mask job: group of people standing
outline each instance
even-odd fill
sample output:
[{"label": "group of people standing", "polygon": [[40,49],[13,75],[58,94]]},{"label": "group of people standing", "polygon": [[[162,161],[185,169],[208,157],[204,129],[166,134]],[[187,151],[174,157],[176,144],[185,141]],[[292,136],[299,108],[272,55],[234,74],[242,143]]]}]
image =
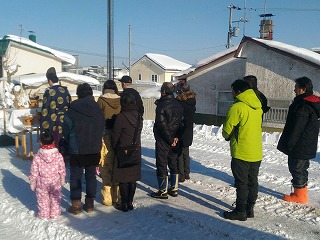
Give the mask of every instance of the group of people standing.
[{"label": "group of people standing", "polygon": [[[66,172],[64,157],[61,153],[62,149],[67,156],[70,164],[70,193],[71,205],[67,210],[71,213],[77,215],[84,210],[89,213],[94,211],[94,201],[97,189],[96,169],[99,165],[102,182],[102,205],[113,206],[117,209],[126,212],[134,209],[133,200],[136,189],[136,183],[141,177],[141,133],[143,126],[143,120],[144,108],[142,100],[139,94],[132,86],[132,79],[128,76],[123,76],[120,81],[124,90],[120,95],[114,80],[107,80],[103,86],[102,94],[96,102],[93,96],[93,91],[89,84],[85,83],[78,85],[76,92],[78,99],[71,102],[71,97],[67,88],[61,86],[54,68],[48,68],[47,75],[49,87],[44,94],[44,103],[40,120],[40,149],[35,155],[31,166],[30,177],[30,185],[32,190],[36,192],[39,211],[38,217],[56,219],[60,214],[61,189],[65,181]],[[190,178],[190,161],[188,147],[192,144],[193,121],[195,110],[195,95],[187,84],[182,86],[177,98],[174,97],[174,85],[165,83],[161,88],[162,96],[159,102],[164,101],[164,96],[168,96],[177,107],[176,128],[172,128],[168,134],[173,135],[169,139],[169,148],[156,150],[156,159],[157,172],[167,176],[166,170],[161,170],[161,164],[168,164],[173,167],[171,173],[175,178],[172,191],[176,197],[178,180],[183,181]],[[140,163],[133,166],[123,168],[119,166],[115,148],[119,146],[126,146],[132,143],[133,138],[137,138],[135,142],[139,148]],[[166,119],[167,115],[161,117],[157,110],[157,119],[162,118],[163,127],[157,125],[155,133],[156,138],[166,139],[163,130],[167,131],[168,124],[172,124],[171,119]],[[82,189],[82,179],[84,174],[85,180],[85,203],[81,207]],[[167,150],[174,152],[174,159],[170,159],[167,155]],[[183,111],[184,107],[188,112],[188,116],[184,118]],[[188,131],[188,137],[183,141],[183,136]],[[166,154],[167,160],[160,156]],[[178,168],[178,156],[181,161]],[[180,171],[181,178],[177,179]],[[194,99],[190,103],[190,97]],[[160,147],[160,141],[156,141]]]},{"label": "group of people standing", "polygon": [[[102,204],[112,206],[121,211],[126,212],[134,209],[133,201],[138,181],[141,179],[141,133],[143,126],[144,107],[140,95],[132,86],[132,78],[124,75],[121,80],[123,91],[120,96],[114,80],[108,80],[104,83],[102,93],[96,103],[91,86],[85,83],[79,85],[76,92],[78,99],[72,102],[67,88],[60,86],[54,67],[47,70],[47,77],[50,87],[44,92],[42,113],[40,121],[40,148],[33,158],[30,173],[30,188],[36,192],[39,211],[38,217],[56,219],[60,214],[61,188],[65,181],[66,172],[64,158],[59,152],[62,142],[68,154],[70,165],[70,193],[71,205],[67,211],[73,214],[79,214],[84,210],[89,213],[93,211],[97,188],[96,167],[99,166],[102,180]],[[262,128],[263,114],[269,111],[266,97],[257,89],[257,79],[253,74],[232,82],[231,87],[234,101],[229,110],[222,131],[223,138],[230,142],[231,166],[236,188],[236,208],[231,211],[225,211],[223,215],[226,219],[243,221],[254,217],[254,207],[258,194],[258,176],[262,158]],[[174,197],[178,196],[179,184],[190,178],[190,162],[189,149],[193,140],[193,127],[196,108],[196,95],[187,83],[183,83],[177,90],[171,82],[164,82],[160,88],[161,96],[156,102],[156,115],[153,129],[155,140],[156,173],[159,190],[151,193],[151,198],[168,199],[168,195]],[[295,80],[295,98],[289,109],[286,123],[278,144],[278,149],[288,156],[288,164],[291,175],[294,192],[282,198],[286,201],[305,204],[308,200],[307,189],[309,160],[316,156],[319,129],[320,109],[320,98],[313,94],[312,81],[305,76]],[[117,155],[116,146],[128,146],[134,141],[137,147],[139,162],[133,166],[121,167]],[[81,206],[83,174],[85,178],[85,204]]]},{"label": "group of people standing", "polygon": [[[258,194],[258,174],[262,159],[262,115],[270,109],[267,105],[267,98],[257,88],[257,78],[251,75],[235,81],[231,85],[234,101],[229,110],[224,124],[222,133],[225,140],[230,141],[230,149],[232,158],[231,163],[232,172],[235,179],[236,195],[236,208],[231,211],[225,211],[223,216],[227,219],[245,221],[249,218],[254,218],[254,207]],[[288,165],[292,178],[291,182],[294,190],[290,195],[284,195],[282,200],[304,204],[308,202],[307,188],[309,160],[316,156],[320,123],[320,98],[314,95],[312,81],[306,77],[302,77],[295,80],[295,86],[294,91],[296,96],[289,109],[285,125],[277,146],[278,150],[288,155]]]}]

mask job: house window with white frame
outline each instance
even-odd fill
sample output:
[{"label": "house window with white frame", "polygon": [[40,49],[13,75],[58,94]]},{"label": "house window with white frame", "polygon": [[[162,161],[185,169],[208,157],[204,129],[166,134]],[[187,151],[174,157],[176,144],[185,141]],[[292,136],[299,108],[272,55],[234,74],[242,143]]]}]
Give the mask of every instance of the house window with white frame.
[{"label": "house window with white frame", "polygon": [[151,78],[152,82],[158,82],[158,75],[151,75]]}]

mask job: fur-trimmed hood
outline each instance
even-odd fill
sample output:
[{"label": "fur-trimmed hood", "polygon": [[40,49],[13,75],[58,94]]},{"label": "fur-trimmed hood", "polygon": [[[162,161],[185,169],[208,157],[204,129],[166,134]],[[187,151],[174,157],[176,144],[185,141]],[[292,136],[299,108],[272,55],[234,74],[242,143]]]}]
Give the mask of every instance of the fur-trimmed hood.
[{"label": "fur-trimmed hood", "polygon": [[195,98],[196,96],[195,92],[191,91],[187,91],[189,92],[183,92],[176,97],[177,100],[180,101],[184,101],[188,99]]}]

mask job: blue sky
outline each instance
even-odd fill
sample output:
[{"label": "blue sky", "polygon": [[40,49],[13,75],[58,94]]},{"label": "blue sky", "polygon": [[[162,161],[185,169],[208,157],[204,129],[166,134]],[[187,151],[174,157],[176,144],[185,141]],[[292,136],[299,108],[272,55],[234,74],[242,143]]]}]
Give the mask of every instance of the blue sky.
[{"label": "blue sky", "polygon": [[[164,54],[184,62],[191,64],[225,49],[227,37],[229,14],[228,6],[232,4],[243,9],[246,1],[246,14],[245,35],[252,37],[259,37],[260,14],[264,13],[265,0],[127,0],[114,0],[114,44],[115,66],[120,67],[128,65],[129,49],[129,25],[131,25],[132,46],[131,51],[132,63],[147,53],[155,53]],[[53,1],[45,0],[6,0],[1,3],[1,13],[0,38],[8,34],[21,35],[27,38],[30,33],[27,31],[34,31],[37,38],[38,43],[58,50],[62,50],[70,54],[79,55],[80,65],[106,65],[107,57],[107,0],[57,0]],[[274,26],[274,40],[305,48],[320,47],[320,0],[266,0],[267,12],[276,15],[272,18]],[[234,22],[233,26],[240,27],[239,37],[232,38],[232,44],[236,45],[240,42],[244,32],[243,23]],[[237,21],[244,16],[244,10],[234,10],[232,20]],[[20,23],[24,29],[20,32]]]}]

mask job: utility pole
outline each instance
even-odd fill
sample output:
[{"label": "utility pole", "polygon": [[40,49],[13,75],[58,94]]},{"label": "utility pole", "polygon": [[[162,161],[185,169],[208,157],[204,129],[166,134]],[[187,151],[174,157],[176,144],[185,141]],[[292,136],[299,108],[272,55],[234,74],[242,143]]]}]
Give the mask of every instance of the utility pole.
[{"label": "utility pole", "polygon": [[229,10],[229,26],[228,35],[227,44],[227,48],[230,48],[231,46],[231,37],[234,36],[234,31],[232,27],[232,11],[233,9],[240,10],[242,9],[233,5],[230,5],[228,6]]},{"label": "utility pole", "polygon": [[113,71],[114,67],[114,54],[113,35],[113,0],[108,0],[108,24],[107,29],[108,37],[107,52],[108,50],[107,57],[107,63],[108,75],[108,79],[113,80],[114,80],[114,75]]},{"label": "utility pole", "polygon": [[129,25],[129,77],[131,74],[131,25]]}]

